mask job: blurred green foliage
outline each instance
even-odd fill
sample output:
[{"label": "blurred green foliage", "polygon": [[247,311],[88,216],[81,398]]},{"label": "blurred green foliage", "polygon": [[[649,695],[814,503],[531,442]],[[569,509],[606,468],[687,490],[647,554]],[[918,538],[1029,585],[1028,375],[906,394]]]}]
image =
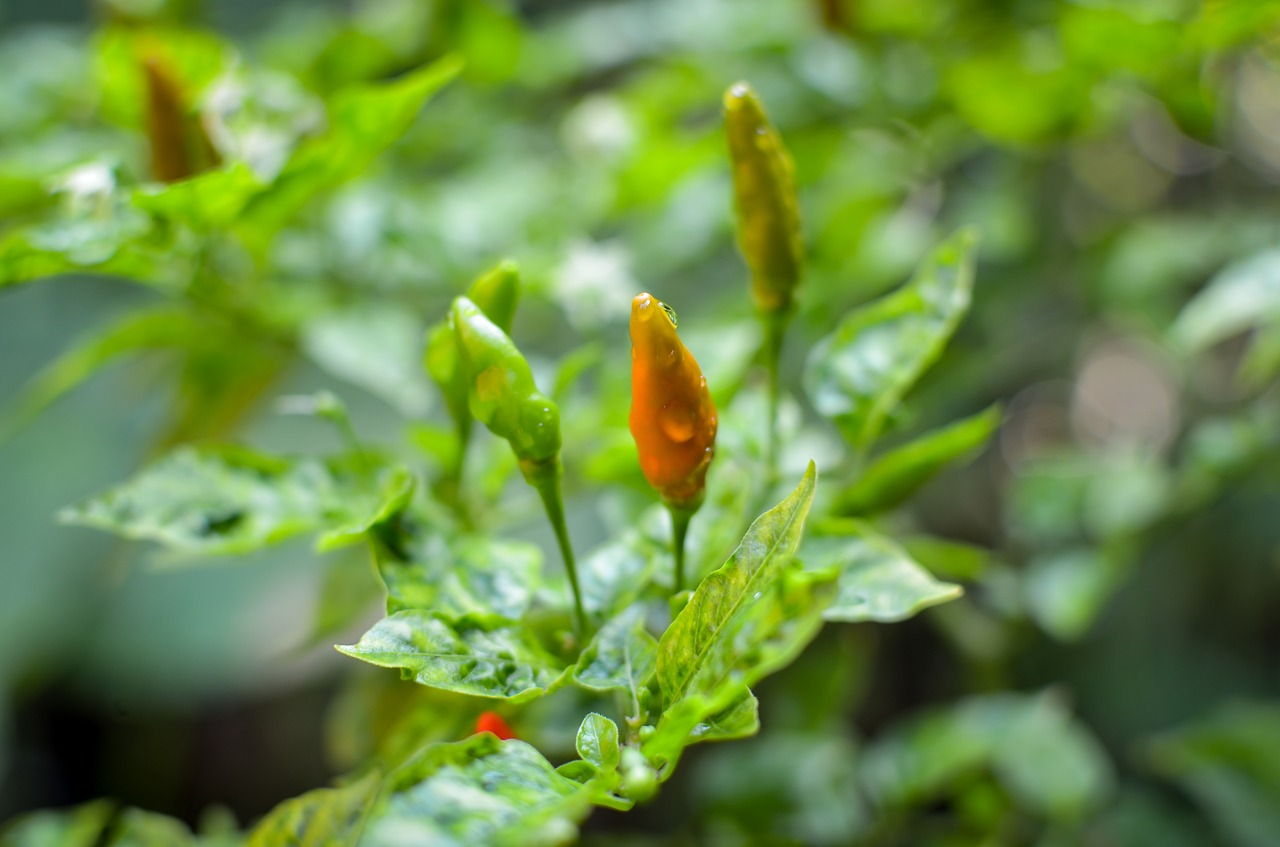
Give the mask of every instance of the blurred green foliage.
[{"label": "blurred green foliage", "polygon": [[[1280,3],[1269,0],[963,0],[671,0],[509,4],[493,0],[371,0],[342,8],[303,3],[271,10],[252,32],[225,37],[200,24],[225,21],[216,3],[102,0],[94,27],[13,26],[0,35],[0,633],[0,716],[16,716],[0,752],[2,814],[107,794],[191,816],[171,793],[129,787],[123,751],[85,793],[63,786],[55,746],[27,737],[49,696],[153,716],[321,679],[338,691],[326,735],[332,770],[353,771],[376,755],[400,774],[371,842],[499,771],[524,779],[521,796],[492,796],[495,830],[466,837],[564,839],[592,802],[651,789],[644,763],[607,753],[586,695],[568,689],[508,712],[520,735],[552,760],[581,764],[561,775],[525,745],[499,749],[483,738],[424,756],[420,744],[467,734],[475,703],[358,671],[324,645],[355,642],[381,614],[358,551],[262,545],[323,531],[327,548],[378,530],[413,494],[440,493],[457,457],[453,420],[421,368],[424,335],[469,282],[504,256],[519,260],[525,297],[510,329],[562,414],[570,528],[582,556],[584,601],[609,624],[576,663],[555,655],[544,675],[640,701],[622,646],[659,670],[674,646],[647,643],[632,604],[669,555],[626,431],[627,304],[642,288],[675,305],[725,421],[707,504],[688,539],[698,575],[717,567],[743,534],[753,476],[723,458],[764,452],[762,382],[745,268],[733,248],[732,189],[718,110],[725,87],[746,78],[760,94],[794,158],[807,271],[783,357],[781,478],[795,483],[812,457],[822,469],[815,529],[772,603],[790,609],[831,558],[844,564],[826,629],[793,664],[736,701],[693,703],[688,723],[735,743],[697,747],[649,806],[590,819],[583,843],[1010,845],[1270,845],[1280,843],[1277,460],[1280,291],[1275,185],[1280,176]],[[458,551],[474,568],[396,580],[443,555],[432,533],[413,529],[376,557],[391,620],[431,604],[448,611],[425,631],[451,639],[503,634],[477,607],[515,618],[539,607],[541,561],[551,542],[506,450],[476,438],[460,509],[478,520]],[[223,164],[171,185],[151,180],[140,58],[166,61]],[[178,844],[196,837],[172,819],[103,802],[16,820],[3,844]],[[264,842],[320,815],[334,833],[361,826],[373,789],[358,777],[280,805],[254,834]],[[54,512],[139,471],[71,516],[168,545],[163,555],[53,526]],[[199,757],[150,754],[147,784],[180,783]],[[356,434],[315,421],[321,388],[345,395]],[[975,261],[921,262],[959,248],[943,238],[964,226],[981,233]],[[546,828],[501,835],[503,808],[544,809]],[[196,828],[202,843],[235,843],[237,826],[213,813]],[[254,549],[244,567],[193,568],[191,556]],[[689,729],[653,735],[648,747],[680,756]],[[319,781],[244,803],[251,818]],[[896,627],[879,626],[955,596],[953,581],[966,595]],[[285,760],[316,740],[293,738],[275,754]]]}]

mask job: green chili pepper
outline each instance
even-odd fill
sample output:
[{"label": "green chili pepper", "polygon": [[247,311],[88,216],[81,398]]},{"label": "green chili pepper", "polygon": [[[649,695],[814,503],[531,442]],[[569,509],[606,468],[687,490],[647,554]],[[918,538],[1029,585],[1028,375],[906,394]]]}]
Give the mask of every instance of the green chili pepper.
[{"label": "green chili pepper", "polygon": [[[459,462],[469,439],[472,419],[469,409],[469,384],[467,376],[459,362],[459,350],[456,334],[449,321],[445,320],[433,327],[428,336],[424,364],[428,373],[440,387],[450,414],[454,421],[459,435]],[[513,262],[506,260],[474,281],[466,295],[503,333],[509,333],[520,294],[518,266]]]},{"label": "green chili pepper", "polygon": [[462,368],[468,383],[470,412],[495,434],[509,442],[527,476],[534,466],[556,461],[561,445],[558,406],[537,389],[530,367],[509,337],[469,298],[459,297],[454,301],[449,321],[456,333]]},{"label": "green chili pepper", "polygon": [[459,296],[453,304],[448,320],[457,340],[461,370],[467,381],[470,412],[495,434],[508,441],[517,457],[526,481],[538,492],[558,541],[572,590],[577,627],[580,635],[585,635],[586,619],[565,520],[560,484],[561,468],[559,458],[561,436],[558,406],[538,390],[528,363],[505,332],[468,298]]},{"label": "green chili pepper", "polygon": [[770,123],[758,98],[746,83],[740,81],[729,88],[724,96],[725,131],[732,163],[740,249],[752,273],[752,292],[758,308],[765,313],[786,312],[792,304],[795,289],[800,280],[803,252],[791,159],[780,136]]}]

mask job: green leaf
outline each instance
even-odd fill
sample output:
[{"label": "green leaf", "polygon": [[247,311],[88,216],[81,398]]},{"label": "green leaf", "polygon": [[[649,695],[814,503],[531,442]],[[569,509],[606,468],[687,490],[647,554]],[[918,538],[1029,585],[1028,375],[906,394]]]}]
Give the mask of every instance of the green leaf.
[{"label": "green leaf", "polygon": [[908,618],[924,609],[959,597],[963,593],[961,587],[936,580],[899,545],[861,522],[849,521],[823,527],[829,533],[838,525],[842,533],[810,537],[803,546],[800,555],[807,568],[814,571],[837,570],[837,599],[823,614],[827,620],[852,622],[863,621],[895,622]]},{"label": "green leaf", "polygon": [[248,166],[241,162],[234,162],[225,166],[170,184],[149,184],[134,191],[131,198],[133,205],[166,222],[183,225],[201,233],[224,229],[233,223],[245,207],[264,187]]},{"label": "green leaf", "polygon": [[1086,109],[1089,91],[1076,68],[1059,65],[1047,67],[1029,60],[1017,42],[1003,44],[991,43],[983,50],[949,63],[946,87],[958,115],[977,130],[998,142],[1014,145],[1042,142],[1058,134]]},{"label": "green leaf", "polygon": [[993,406],[982,412],[930,432],[878,456],[861,475],[856,483],[837,497],[834,509],[839,513],[854,515],[886,510],[901,503],[947,465],[961,459],[984,445],[1001,423],[1002,412],[999,406]]},{"label": "green leaf", "polygon": [[335,187],[362,173],[382,151],[389,147],[407,131],[428,99],[457,75],[462,65],[455,57],[447,57],[387,83],[354,85],[337,92],[329,106],[329,124],[325,132],[301,143],[283,167],[268,191],[261,194],[250,203],[240,221],[246,235],[264,242],[266,236],[291,219],[318,193]]},{"label": "green leaf", "polygon": [[1180,785],[1206,811],[1225,841],[1238,847],[1262,847],[1273,844],[1280,829],[1280,705],[1259,702],[1230,704],[1220,708],[1206,720],[1158,737],[1147,746],[1147,758],[1156,772]]},{"label": "green leaf", "polygon": [[537,643],[527,627],[515,625],[498,616],[470,615],[454,618],[446,614],[419,609],[407,609],[393,613],[377,623],[354,645],[336,647],[340,652],[381,667],[400,668],[403,677],[430,687],[472,695],[505,699],[521,702],[540,696],[559,681],[565,673],[565,667]]},{"label": "green leaf", "polygon": [[316,789],[280,803],[248,833],[246,847],[320,847],[333,844],[357,844],[365,820],[378,794],[381,783],[379,774],[371,773],[362,779],[340,787]]},{"label": "green leaf", "polygon": [[833,334],[819,342],[810,353],[805,373],[805,387],[819,412],[833,419],[850,443],[865,451],[883,430],[887,419],[910,388],[935,361],[969,307],[972,285],[976,234],[964,229],[939,246],[922,264],[911,281],[894,292],[849,314]]},{"label": "green leaf", "polygon": [[543,559],[541,551],[535,545],[483,536],[461,536],[446,538],[425,528],[413,528],[401,554],[384,544],[375,546],[376,563],[387,592],[387,612],[414,608],[435,610],[458,615],[474,612],[496,614],[512,620],[520,619],[529,608],[539,583]]},{"label": "green leaf", "polygon": [[116,809],[109,801],[97,801],[67,810],[34,812],[10,822],[0,833],[0,847],[196,847],[196,839],[184,823],[174,818],[133,808]]},{"label": "green leaf", "polygon": [[8,822],[0,832],[0,847],[95,847],[99,844],[103,831],[113,816],[114,808],[111,802],[99,800],[67,810],[46,810],[29,813]]},{"label": "green leaf", "polygon": [[732,740],[756,735],[760,728],[758,700],[750,690],[719,712],[706,718],[695,725],[685,742],[690,743],[706,741]]},{"label": "green leaf", "polygon": [[486,732],[456,743],[431,745],[388,779],[383,800],[367,822],[360,847],[391,847],[395,845],[420,844],[436,847],[550,847],[572,843],[577,833],[577,825],[590,813],[592,788],[558,774],[548,761],[532,747],[518,740],[501,741]]},{"label": "green leaf", "polygon": [[0,172],[0,219],[11,219],[21,215],[34,212],[48,205],[52,199],[45,181],[30,175]]},{"label": "green leaf", "polygon": [[164,306],[134,311],[68,350],[32,378],[0,419],[0,441],[4,440],[54,402],[103,368],[124,355],[150,350],[188,347],[201,342],[203,326],[185,309]]},{"label": "green leaf", "polygon": [[[828,725],[809,734],[773,727],[769,733],[749,744],[725,746],[699,760],[695,779],[689,780],[689,804],[699,810],[699,817],[718,829],[723,825],[746,843],[808,845],[869,845],[867,812],[856,782],[856,767],[860,759],[856,746],[840,728]],[[920,844],[903,838],[899,844]]]},{"label": "green leaf", "polygon": [[697,694],[687,696],[665,711],[651,734],[643,741],[642,748],[645,756],[663,768],[661,775],[663,782],[670,777],[684,749],[693,744],[708,741],[731,740],[754,735],[759,729],[758,700],[745,686],[719,691],[714,696]]},{"label": "green leaf", "polygon": [[884,809],[904,808],[927,803],[944,792],[949,785],[963,775],[979,769],[990,760],[994,719],[972,700],[951,708],[937,709],[895,726],[869,744],[863,753],[859,771],[860,782],[876,804]]},{"label": "green leaf", "polygon": [[239,448],[199,448],[183,447],[156,462],[130,480],[94,498],[61,511],[59,518],[65,522],[95,527],[127,538],[153,540],[181,554],[218,555],[245,553],[303,534],[335,526],[319,539],[325,549],[353,539],[406,504],[414,479],[401,468],[384,469],[375,489],[366,477],[339,463],[286,459]]},{"label": "green leaf", "polygon": [[955,706],[929,711],[890,730],[865,748],[859,770],[860,781],[882,810],[928,804],[957,782],[971,778],[975,770],[989,769],[1022,807],[1041,815],[1058,819],[1076,819],[1100,805],[1115,781],[1111,766],[1097,740],[1050,694],[1035,696],[1000,694],[965,699]]},{"label": "green leaf", "polygon": [[993,553],[985,548],[963,542],[931,536],[919,535],[898,538],[898,541],[912,558],[930,572],[951,579],[975,581],[982,577],[993,563]]},{"label": "green leaf", "polygon": [[1192,352],[1204,349],[1254,327],[1280,323],[1280,250],[1265,251],[1229,266],[1220,272],[1184,307],[1171,330],[1172,340],[1185,350]]},{"label": "green leaf", "polygon": [[595,766],[599,771],[610,772],[617,770],[620,762],[619,734],[617,725],[611,720],[595,712],[588,714],[583,720],[576,736],[576,749],[581,758]]},{"label": "green leaf", "polygon": [[161,268],[177,263],[184,267],[181,256],[164,251],[164,243],[152,240],[152,228],[145,215],[136,210],[117,208],[106,214],[92,215],[67,214],[45,222],[9,232],[0,237],[0,288],[41,278],[70,273],[106,274],[154,283]]},{"label": "green leaf", "polygon": [[[573,759],[563,764],[556,769],[559,774],[589,787],[591,792],[591,802],[597,805],[625,812],[634,806],[635,799],[618,794],[623,782],[623,775],[618,771],[624,750],[635,756],[639,751],[634,748],[619,748],[616,742],[611,747],[617,755],[609,766],[603,768],[598,764],[585,758]],[[588,728],[588,723],[599,716],[593,713],[587,717],[579,731],[579,739],[583,739],[584,730],[590,733],[596,731]],[[579,746],[580,755],[583,749],[592,750],[590,739]],[[616,735],[616,726],[609,721]]]},{"label": "green leaf", "polygon": [[1074,641],[1085,635],[1120,585],[1124,574],[1124,563],[1103,549],[1089,547],[1062,551],[1035,557],[1022,573],[1028,610],[1039,625],[1054,638],[1063,641]]},{"label": "green leaf", "polygon": [[654,730],[643,743],[644,755],[663,768],[661,779],[668,779],[685,746],[701,741],[741,737],[758,729],[757,705],[748,686],[792,661],[822,626],[822,612],[834,596],[834,585],[827,574],[817,575],[803,572],[793,558],[816,487],[816,468],[811,462],[802,482],[788,498],[755,521],[727,563],[705,579],[658,643],[657,676],[666,706]]},{"label": "green leaf", "polygon": [[133,808],[126,808],[121,811],[108,828],[109,837],[105,842],[106,847],[196,847],[196,839],[184,823],[174,818]]},{"label": "green leaf", "polygon": [[[1080,819],[1103,802],[1113,788],[1114,776],[1110,763],[1101,745],[1083,724],[1071,717],[1062,703],[1050,694],[1026,700],[997,731],[993,765],[998,778],[1021,804],[1050,818],[1067,820]],[[1051,772],[1046,773],[1045,762],[1053,762]]]},{"label": "green leaf", "polygon": [[308,357],[327,372],[362,388],[383,400],[407,417],[421,417],[430,410],[430,389],[426,379],[416,365],[423,329],[418,319],[404,309],[389,305],[367,305],[338,309],[307,321],[302,334],[302,346]]},{"label": "green leaf", "polygon": [[656,507],[641,520],[641,527],[625,530],[621,537],[598,548],[578,563],[578,571],[584,606],[590,615],[607,618],[630,606],[640,594],[658,568],[670,564],[669,538],[659,536],[662,507]]},{"label": "green leaf", "polygon": [[[369,485],[358,485],[343,493],[344,499],[340,507],[345,510],[344,520],[339,526],[326,531],[316,540],[317,551],[323,552],[358,541],[373,528],[401,512],[411,501],[417,479],[403,467],[390,467],[377,474],[376,486],[371,490]],[[328,514],[329,521],[342,513],[335,510]]]},{"label": "green leaf", "polygon": [[657,677],[666,705],[671,705],[691,694],[713,694],[737,682],[744,685],[791,659],[795,640],[784,637],[782,650],[770,649],[770,642],[800,621],[782,615],[796,598],[778,589],[784,569],[793,559],[816,488],[816,466],[811,462],[799,486],[782,503],[755,519],[738,547],[723,566],[707,576],[658,642]]},{"label": "green leaf", "polygon": [[1280,323],[1261,327],[1255,332],[1244,359],[1240,364],[1238,376],[1243,386],[1253,389],[1263,389],[1280,373]]},{"label": "green leaf", "polygon": [[640,690],[647,685],[656,668],[658,642],[645,628],[645,608],[639,604],[629,608],[603,625],[581,654],[573,672],[575,682],[584,687],[600,691],[622,689],[638,700]]},{"label": "green leaf", "polygon": [[[720,566],[741,540],[743,517],[761,503],[753,498],[759,481],[750,462],[713,463],[707,478],[706,499],[691,523],[686,540],[686,564],[692,584],[700,582],[704,574]],[[729,409],[724,417],[733,416],[736,410],[746,412],[740,421],[745,425],[747,421],[758,422],[765,413],[763,407],[753,411],[749,404],[752,394],[744,392],[738,396],[742,402]],[[731,440],[734,427],[722,418],[722,428],[717,436],[727,455],[734,455],[735,449],[750,450],[739,441],[736,446]],[[669,511],[663,508],[662,538],[670,538]],[[761,437],[762,428],[752,427],[760,432],[751,433]],[[669,567],[664,561],[659,566]],[[786,439],[785,430],[780,434]]]}]

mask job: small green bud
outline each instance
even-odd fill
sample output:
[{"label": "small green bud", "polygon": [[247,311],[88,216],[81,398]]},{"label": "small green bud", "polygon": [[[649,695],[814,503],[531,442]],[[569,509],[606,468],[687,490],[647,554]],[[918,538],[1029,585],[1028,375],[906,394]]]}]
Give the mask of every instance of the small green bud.
[{"label": "small green bud", "polygon": [[638,803],[645,802],[653,797],[657,789],[657,773],[640,750],[633,747],[623,747],[621,767],[622,775],[622,787],[626,796]]}]

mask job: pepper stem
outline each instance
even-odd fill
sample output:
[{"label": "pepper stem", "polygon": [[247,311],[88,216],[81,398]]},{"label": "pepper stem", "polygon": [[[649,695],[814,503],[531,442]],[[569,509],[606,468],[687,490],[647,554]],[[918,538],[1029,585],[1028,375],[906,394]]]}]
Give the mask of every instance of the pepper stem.
[{"label": "pepper stem", "polygon": [[691,508],[668,504],[672,519],[673,529],[674,579],[674,593],[678,594],[684,589],[685,551],[687,531],[691,519],[698,507]]},{"label": "pepper stem", "polygon": [[576,571],[576,564],[565,521],[560,482],[561,469],[558,457],[545,462],[521,461],[521,469],[527,481],[538,492],[556,537],[571,587],[575,613],[575,632],[580,639],[587,633],[587,621]]},{"label": "pepper stem", "polygon": [[456,429],[456,449],[452,464],[443,479],[445,502],[452,504],[455,512],[464,527],[472,529],[474,522],[465,487],[466,454],[469,446],[471,428],[469,419],[465,421],[459,420]]},{"label": "pepper stem", "polygon": [[450,473],[460,491],[464,476],[466,460],[470,437],[470,427],[459,422],[456,428],[456,449]]},{"label": "pepper stem", "polygon": [[790,315],[789,311],[772,311],[761,314],[765,335],[763,348],[767,378],[766,440],[764,449],[765,481],[766,492],[776,484],[778,477],[778,457],[779,451],[778,424],[780,400],[780,361],[784,335]]},{"label": "pepper stem", "polygon": [[372,472],[375,468],[375,464],[359,440],[344,403],[330,391],[322,391],[314,395],[315,414],[333,425],[348,448],[357,459],[364,470]]}]

